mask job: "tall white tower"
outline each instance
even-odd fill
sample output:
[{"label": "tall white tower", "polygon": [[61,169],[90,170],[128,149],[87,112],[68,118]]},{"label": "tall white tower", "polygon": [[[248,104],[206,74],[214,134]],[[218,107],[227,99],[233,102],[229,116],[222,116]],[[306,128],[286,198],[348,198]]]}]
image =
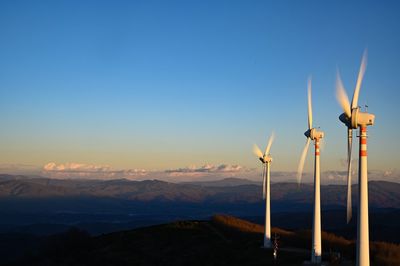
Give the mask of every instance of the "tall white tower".
[{"label": "tall white tower", "polygon": [[307,137],[307,141],[302,153],[298,169],[298,183],[300,184],[305,161],[307,153],[311,140],[314,140],[315,151],[314,174],[314,196],[313,217],[312,240],[311,263],[320,263],[322,254],[321,233],[321,223],[320,190],[320,141],[324,136],[324,132],[318,130],[312,127],[312,112],[311,89],[311,78],[308,81],[308,130],[303,134]]},{"label": "tall white tower", "polygon": [[264,240],[264,248],[270,248],[272,247],[271,236],[271,221],[270,216],[271,218],[270,211],[270,164],[272,160],[272,158],[268,158],[270,159],[265,163],[266,173],[266,182],[265,187],[266,185],[265,192],[265,209],[266,207],[265,214],[265,221]]},{"label": "tall white tower", "polygon": [[[339,117],[340,121],[344,123],[348,129],[349,148],[348,149],[348,169],[351,170],[351,154],[352,130],[359,128],[360,130],[359,143],[359,173],[358,177],[359,195],[358,202],[359,200],[357,231],[357,243],[356,266],[370,266],[369,249],[369,229],[368,206],[368,183],[367,160],[367,126],[374,125],[375,115],[365,112],[361,112],[360,108],[358,104],[359,93],[366,68],[367,54],[364,52],[358,77],[351,104],[351,106],[343,85],[339,73],[337,79],[337,98],[344,112]],[[351,201],[349,205],[349,198],[351,198],[351,183],[348,179],[348,208],[347,213],[348,221],[351,216]],[[352,176],[348,173],[349,178]]]},{"label": "tall white tower", "polygon": [[314,200],[313,219],[312,250],[312,257],[311,259],[312,263],[320,263],[321,261],[322,248],[321,239],[321,218],[320,195],[320,157],[319,142],[319,138],[315,138],[315,153],[314,176]]},{"label": "tall white tower", "polygon": [[262,163],[263,169],[262,177],[263,181],[263,197],[265,200],[265,220],[264,233],[264,237],[263,248],[272,248],[271,235],[271,230],[270,197],[270,166],[272,162],[272,158],[270,154],[269,154],[274,137],[274,133],[272,133],[270,137],[264,154],[260,150],[257,145],[254,145],[253,150],[254,153],[259,159]]}]

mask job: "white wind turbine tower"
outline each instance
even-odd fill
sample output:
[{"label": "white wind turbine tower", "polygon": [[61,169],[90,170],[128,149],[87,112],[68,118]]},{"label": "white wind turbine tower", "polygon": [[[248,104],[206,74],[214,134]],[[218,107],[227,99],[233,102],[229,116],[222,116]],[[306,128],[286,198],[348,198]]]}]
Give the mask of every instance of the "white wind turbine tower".
[{"label": "white wind turbine tower", "polygon": [[299,184],[300,184],[305,161],[307,153],[311,140],[314,140],[315,150],[314,178],[314,200],[313,219],[312,242],[312,246],[311,263],[320,263],[321,261],[322,250],[321,239],[321,219],[320,196],[320,141],[324,136],[324,132],[318,130],[312,127],[312,114],[311,91],[311,77],[308,80],[308,130],[303,134],[307,137],[307,141],[302,153],[301,156],[298,168],[297,179]]},{"label": "white wind turbine tower", "polygon": [[263,197],[265,200],[265,205],[266,209],[265,218],[264,242],[264,248],[272,248],[271,237],[270,212],[270,165],[272,161],[272,158],[269,152],[274,138],[274,133],[272,133],[270,137],[264,155],[261,151],[258,146],[254,144],[253,151],[254,153],[259,159],[262,163],[263,171],[262,170],[263,186]]},{"label": "white wind turbine tower", "polygon": [[359,93],[366,68],[367,55],[366,50],[363,56],[357,81],[352,100],[351,105],[342,83],[339,73],[338,73],[336,86],[337,94],[337,98],[344,112],[339,117],[340,121],[344,123],[348,129],[348,172],[347,211],[347,221],[351,220],[351,158],[352,136],[352,130],[360,127],[359,156],[359,178],[358,183],[359,187],[359,191],[357,237],[357,245],[356,266],[367,266],[370,264],[369,255],[369,231],[368,208],[368,185],[367,162],[367,126],[374,125],[375,115],[365,112],[361,112],[358,102]]}]

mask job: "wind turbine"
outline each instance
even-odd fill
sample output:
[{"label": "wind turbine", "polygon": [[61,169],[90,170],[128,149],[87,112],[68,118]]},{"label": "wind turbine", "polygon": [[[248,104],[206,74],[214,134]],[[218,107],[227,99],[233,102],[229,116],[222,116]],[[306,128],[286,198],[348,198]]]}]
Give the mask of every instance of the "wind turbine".
[{"label": "wind turbine", "polygon": [[367,126],[374,125],[375,115],[365,112],[361,112],[360,108],[358,104],[359,93],[366,68],[367,62],[367,52],[365,51],[363,55],[355,89],[352,100],[351,105],[342,83],[339,73],[338,72],[336,88],[338,101],[344,112],[339,117],[340,121],[346,125],[348,130],[348,183],[347,198],[347,221],[351,220],[351,158],[352,136],[352,130],[355,129],[360,128],[359,154],[359,179],[358,183],[359,187],[358,222],[357,229],[357,249],[356,266],[369,266],[369,232],[368,209],[368,184],[367,161]]},{"label": "wind turbine", "polygon": [[320,263],[321,261],[322,250],[321,239],[321,225],[320,190],[320,141],[324,136],[324,132],[318,130],[312,127],[312,113],[311,90],[311,77],[308,80],[308,130],[303,134],[307,137],[307,141],[302,153],[301,156],[298,168],[297,177],[298,184],[300,184],[305,161],[307,153],[311,140],[314,140],[315,150],[314,177],[314,198],[313,221],[312,242],[312,246],[311,263]]},{"label": "wind turbine", "polygon": [[272,158],[269,152],[274,139],[274,135],[273,131],[270,137],[264,154],[261,151],[258,146],[254,143],[253,152],[259,159],[262,163],[263,171],[262,170],[263,188],[263,199],[265,199],[265,205],[266,209],[265,218],[264,243],[263,248],[272,248],[271,237],[270,212],[270,165],[272,161]]}]

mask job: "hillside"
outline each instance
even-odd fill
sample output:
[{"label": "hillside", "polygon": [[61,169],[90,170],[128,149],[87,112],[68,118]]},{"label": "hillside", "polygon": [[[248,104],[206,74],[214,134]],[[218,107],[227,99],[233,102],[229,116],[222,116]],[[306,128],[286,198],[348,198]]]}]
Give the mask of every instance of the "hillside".
[{"label": "hillside", "polygon": [[[209,219],[214,213],[223,213],[247,219],[257,223],[263,223],[264,203],[262,199],[262,190],[259,184],[246,183],[244,179],[229,179],[199,184],[179,184],[153,180],[140,181],[118,180],[67,180],[20,176],[0,175],[0,233],[31,233],[37,235],[48,235],[58,233],[73,225],[94,235],[181,220],[200,220]],[[306,183],[300,187],[292,183],[274,183],[271,189],[271,197],[272,225],[278,225],[282,228],[293,230],[310,228],[312,221],[312,186]],[[370,182],[369,190],[370,212],[370,239],[374,241],[387,241],[399,243],[398,233],[400,229],[400,184],[387,182]],[[356,206],[354,206],[354,217],[349,225],[345,221],[345,186],[322,186],[322,228],[349,239],[354,239],[356,231]],[[355,192],[353,202],[357,202]]]},{"label": "hillside", "polygon": [[[72,229],[65,233],[45,238],[36,239],[36,249],[26,249],[31,251],[17,260],[9,261],[7,265],[168,265],[274,265],[272,251],[261,249],[263,227],[247,221],[224,215],[215,215],[211,221],[178,221],[172,223],[107,234],[96,237],[91,237],[83,231]],[[280,250],[278,254],[278,260],[276,265],[299,265],[310,256],[308,249],[311,242],[311,236],[310,231],[288,231],[273,227],[272,232],[279,235]],[[355,250],[354,242],[323,232],[322,236],[323,240],[324,260],[340,263],[335,265],[351,265]],[[400,261],[400,245],[381,243],[371,243],[371,265],[397,265]],[[342,259],[338,261],[337,252],[341,253]]]}]

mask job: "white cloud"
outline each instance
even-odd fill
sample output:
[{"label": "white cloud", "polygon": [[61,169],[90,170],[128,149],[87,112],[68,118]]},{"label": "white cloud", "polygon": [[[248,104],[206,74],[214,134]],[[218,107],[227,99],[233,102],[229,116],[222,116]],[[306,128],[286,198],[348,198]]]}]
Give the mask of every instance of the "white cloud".
[{"label": "white cloud", "polygon": [[239,177],[243,178],[251,172],[254,172],[253,169],[249,169],[239,165],[223,164],[216,165],[212,164],[204,164],[206,165],[199,166],[193,165],[183,168],[164,170],[164,179],[175,182],[184,181],[212,180],[216,180],[225,178],[230,177]]},{"label": "white cloud", "polygon": [[386,177],[390,177],[393,173],[393,171],[391,170],[385,170],[383,176]]},{"label": "white cloud", "polygon": [[75,163],[57,164],[53,162],[51,162],[47,164],[42,168],[46,171],[56,171],[85,172],[100,172],[109,171],[112,169],[107,165],[97,165],[89,164]]},{"label": "white cloud", "polygon": [[143,169],[126,169],[120,170],[114,169],[107,165],[86,164],[82,163],[72,163],[58,164],[51,162],[43,166],[42,175],[53,178],[76,178],[99,179],[117,179],[121,178],[134,179],[147,175],[147,172]]},{"label": "white cloud", "polygon": [[242,166],[238,165],[220,164],[221,165],[206,164],[197,168],[194,164],[185,168],[171,169],[164,171],[167,173],[228,173],[241,172],[245,170]]},{"label": "white cloud", "polygon": [[[244,178],[255,181],[261,181],[261,170],[258,168],[248,168],[240,165],[226,164],[206,164],[199,166],[193,165],[186,167],[174,169],[149,171],[142,169],[116,169],[108,165],[80,163],[61,163],[49,162],[42,167],[38,167],[30,165],[12,164],[0,164],[0,173],[4,174],[39,175],[51,178],[66,179],[80,178],[85,179],[117,179],[124,178],[134,180],[157,179],[172,182],[194,181],[205,180],[203,181],[218,180],[230,177]],[[400,182],[400,170],[395,169],[377,170],[368,170],[368,180],[383,180],[395,182]],[[347,182],[347,172],[345,168],[340,171],[325,171],[321,172],[321,184],[341,184],[345,185]],[[271,168],[271,182],[275,183],[280,182],[296,182],[296,172],[282,171],[277,171]],[[303,183],[313,183],[313,172],[304,172],[302,180]],[[358,165],[354,163],[352,169],[352,183],[358,183]]]}]

